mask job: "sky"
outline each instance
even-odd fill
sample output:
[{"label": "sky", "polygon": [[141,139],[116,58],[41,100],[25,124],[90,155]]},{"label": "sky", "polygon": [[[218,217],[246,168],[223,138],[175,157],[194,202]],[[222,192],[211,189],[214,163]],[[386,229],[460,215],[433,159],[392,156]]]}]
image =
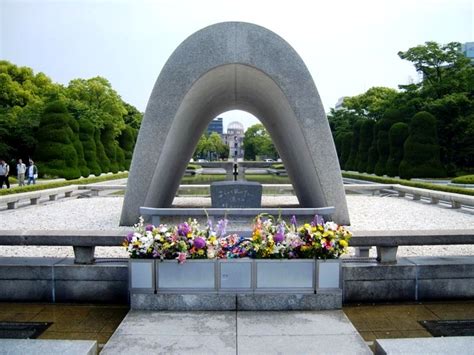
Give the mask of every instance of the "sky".
[{"label": "sky", "polygon": [[[412,65],[397,56],[397,52],[430,41],[445,43],[456,41],[463,43],[474,41],[474,0],[342,0],[322,1],[300,0],[240,0],[236,1],[216,0],[61,0],[0,0],[0,58],[21,66],[31,67],[36,72],[43,72],[54,81],[65,85],[74,78],[90,78],[98,75],[107,78],[124,100],[144,111],[153,86],[165,62],[184,39],[200,29],[215,23],[227,21],[241,21],[254,23],[267,28],[281,36],[299,53],[312,75],[326,111],[333,107],[340,97],[359,95],[374,86],[396,87],[419,79]],[[241,121],[246,128],[258,121],[251,115],[238,110],[224,113],[224,127],[233,120]]]}]

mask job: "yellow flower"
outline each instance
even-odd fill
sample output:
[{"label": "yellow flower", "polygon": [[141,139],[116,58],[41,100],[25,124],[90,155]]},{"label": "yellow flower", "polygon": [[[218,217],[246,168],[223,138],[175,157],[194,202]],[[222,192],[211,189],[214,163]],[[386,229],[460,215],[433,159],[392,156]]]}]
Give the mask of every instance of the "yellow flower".
[{"label": "yellow flower", "polygon": [[305,225],[304,223],[304,228],[309,229],[311,228],[310,224],[306,223]]},{"label": "yellow flower", "polygon": [[343,240],[340,240],[339,243],[340,246],[344,248],[348,247],[348,245],[347,241]]},{"label": "yellow flower", "polygon": [[203,254],[204,256],[204,250],[203,249],[199,249],[198,251],[198,255],[202,256]]}]

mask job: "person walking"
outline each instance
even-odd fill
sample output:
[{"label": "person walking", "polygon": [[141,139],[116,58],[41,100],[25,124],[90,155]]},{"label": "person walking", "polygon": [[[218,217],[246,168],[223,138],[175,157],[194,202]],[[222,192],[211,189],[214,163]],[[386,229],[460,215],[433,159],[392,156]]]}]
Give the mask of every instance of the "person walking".
[{"label": "person walking", "polygon": [[25,184],[25,180],[26,166],[22,161],[22,159],[18,159],[17,168],[17,173],[18,185],[20,186],[24,186]]},{"label": "person walking", "polygon": [[33,160],[30,159],[29,162],[29,166],[27,170],[27,174],[28,180],[27,184],[30,185],[31,183],[34,184],[36,183],[36,180],[38,176],[38,170],[36,166],[34,164]]},{"label": "person walking", "polygon": [[5,182],[6,188],[10,188],[9,177],[9,165],[2,159],[0,159],[0,188],[3,188],[3,185]]}]

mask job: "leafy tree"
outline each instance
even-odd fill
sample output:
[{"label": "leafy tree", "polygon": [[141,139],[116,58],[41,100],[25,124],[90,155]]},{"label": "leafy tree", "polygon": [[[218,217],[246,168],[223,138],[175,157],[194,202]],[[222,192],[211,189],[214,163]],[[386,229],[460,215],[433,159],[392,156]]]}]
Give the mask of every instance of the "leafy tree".
[{"label": "leafy tree", "polygon": [[444,177],[446,173],[440,161],[440,149],[438,143],[436,127],[436,118],[428,112],[419,112],[412,119],[409,128],[409,135],[404,144],[404,155],[399,167],[400,177],[407,179],[415,177],[427,178],[428,177]]},{"label": "leafy tree", "polygon": [[386,167],[386,172],[388,176],[394,177],[399,175],[399,165],[403,158],[403,146],[405,141],[408,136],[409,128],[407,124],[402,122],[398,122],[391,126],[389,133],[389,156],[387,160]]},{"label": "leafy tree", "polygon": [[245,133],[243,142],[244,150],[244,156],[245,160],[255,160],[257,156],[266,156],[272,158],[276,158],[278,154],[269,134],[265,128],[262,124],[255,124],[247,129]]},{"label": "leafy tree", "polygon": [[44,175],[63,177],[67,179],[74,179],[80,177],[81,173],[78,167],[78,160],[73,141],[74,134],[69,124],[72,119],[64,103],[60,101],[49,103],[42,116],[38,133],[38,147],[36,152],[37,164],[40,168],[40,173]]},{"label": "leafy tree", "polygon": [[344,98],[343,105],[346,109],[355,113],[360,117],[366,117],[375,120],[381,119],[384,115],[387,109],[398,94],[396,90],[384,87],[372,87],[364,93],[360,95]]},{"label": "leafy tree", "polygon": [[371,119],[363,121],[360,128],[360,135],[358,155],[358,163],[357,170],[360,172],[367,172],[367,167],[369,154],[369,150],[372,144],[373,138],[373,133],[375,121]]}]

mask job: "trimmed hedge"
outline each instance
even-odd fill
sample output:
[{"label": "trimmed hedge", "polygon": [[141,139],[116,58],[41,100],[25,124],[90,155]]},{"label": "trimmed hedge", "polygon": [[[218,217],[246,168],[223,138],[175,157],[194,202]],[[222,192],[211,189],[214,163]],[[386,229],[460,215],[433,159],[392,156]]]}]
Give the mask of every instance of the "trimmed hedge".
[{"label": "trimmed hedge", "polygon": [[73,185],[79,185],[90,184],[105,181],[127,178],[128,176],[128,172],[122,172],[124,173],[112,174],[114,175],[109,174],[97,177],[85,178],[78,179],[65,181],[60,181],[42,184],[28,185],[20,187],[16,187],[9,189],[0,189],[0,196],[18,193],[36,191],[66,186]]},{"label": "trimmed hedge", "polygon": [[368,157],[366,169],[366,172],[370,174],[374,173],[378,158],[377,140],[379,127],[376,123],[373,127],[373,137],[371,146],[368,151]]},{"label": "trimmed hedge", "polygon": [[392,124],[390,120],[386,119],[381,119],[383,120],[378,121],[376,125],[378,126],[376,139],[377,153],[378,159],[376,164],[374,168],[374,174],[381,176],[386,173],[386,165],[389,155],[389,131]]},{"label": "trimmed hedge", "polygon": [[70,126],[70,121],[74,119],[69,113],[64,103],[60,101],[54,101],[46,107],[41,119],[37,136],[39,143],[35,155],[40,176],[48,175],[54,177],[63,177],[69,180],[81,177],[81,172],[78,167],[78,156],[74,144],[74,133]]},{"label": "trimmed hedge", "polygon": [[353,132],[347,132],[343,134],[342,143],[342,149],[341,154],[340,165],[341,169],[345,168],[345,167],[350,155],[353,136]]},{"label": "trimmed hedge", "polygon": [[375,182],[379,183],[392,184],[398,184],[406,186],[428,189],[433,190],[460,194],[474,196],[474,190],[442,185],[433,184],[421,182],[417,182],[403,179],[380,177],[372,175],[354,173],[344,172],[343,171],[342,176],[348,178],[357,179]]},{"label": "trimmed hedge", "polygon": [[79,138],[82,144],[84,153],[84,158],[88,168],[93,175],[99,176],[102,172],[101,168],[97,161],[97,157],[96,144],[94,138],[94,133],[95,129],[93,123],[89,120],[85,118],[81,118],[79,121]]},{"label": "trimmed hedge", "polygon": [[414,178],[427,178],[446,177],[446,172],[440,161],[440,148],[438,142],[436,124],[436,118],[428,112],[423,111],[414,115],[410,123],[409,131],[409,135],[404,144],[404,156],[399,168],[400,177],[404,179]]},{"label": "trimmed hedge", "polygon": [[386,172],[388,176],[394,177],[399,175],[399,165],[403,158],[403,147],[404,143],[408,136],[409,132],[409,128],[407,124],[400,122],[393,124],[389,131],[389,139],[390,151],[389,156],[387,160],[386,167]]},{"label": "trimmed hedge", "polygon": [[358,164],[358,155],[359,149],[360,133],[361,127],[363,120],[359,120],[354,123],[353,130],[353,134],[351,144],[350,153],[348,158],[344,166],[345,170],[357,170]]},{"label": "trimmed hedge", "polygon": [[188,164],[187,167],[188,170],[195,170],[202,169],[202,166],[201,166],[197,164]]},{"label": "trimmed hedge", "polygon": [[463,175],[465,176],[460,176],[455,178],[451,181],[452,183],[465,184],[474,184],[474,175]]},{"label": "trimmed hedge", "polygon": [[375,121],[370,119],[363,121],[360,130],[360,134],[358,156],[358,161],[357,170],[360,172],[367,172],[368,159],[369,155],[369,150],[372,145],[373,137],[373,132]]}]

